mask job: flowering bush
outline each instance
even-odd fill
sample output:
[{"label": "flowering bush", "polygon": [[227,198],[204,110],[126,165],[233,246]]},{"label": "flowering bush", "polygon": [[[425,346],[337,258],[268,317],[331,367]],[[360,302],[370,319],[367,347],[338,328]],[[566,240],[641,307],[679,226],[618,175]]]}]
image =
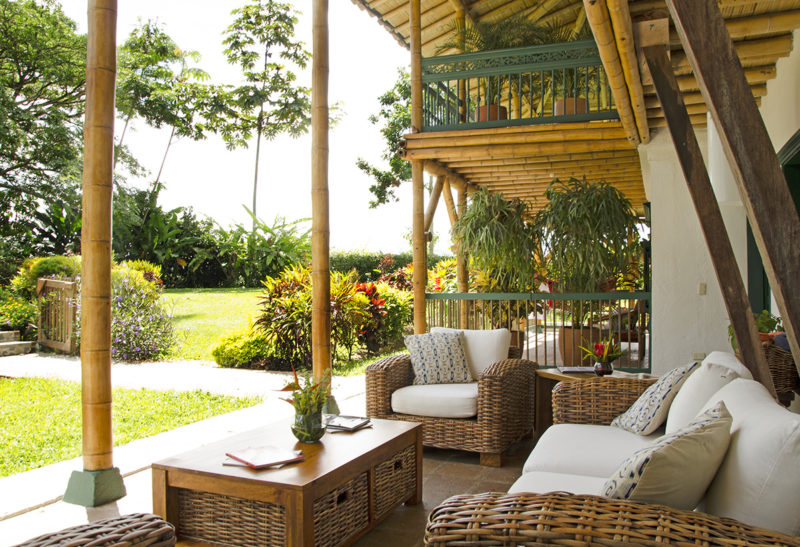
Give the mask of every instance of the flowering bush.
[{"label": "flowering bush", "polygon": [[457,292],[457,284],[456,259],[446,259],[437,263],[428,273],[428,291],[435,293],[443,293],[441,292],[453,293]]},{"label": "flowering bush", "polygon": [[356,291],[366,296],[366,304],[367,320],[363,322],[358,334],[359,341],[364,344],[370,354],[377,354],[382,346],[380,335],[382,331],[384,317],[387,313],[385,300],[381,296],[375,283],[357,283],[355,287]]},{"label": "flowering bush", "polygon": [[405,327],[411,323],[413,319],[412,295],[409,291],[400,289],[386,283],[377,283],[377,290],[384,302],[385,314],[382,319],[379,339],[381,348],[391,348],[402,346]]},{"label": "flowering bush", "polygon": [[0,330],[18,330],[24,336],[29,328],[35,328],[37,319],[35,303],[14,294],[11,291],[0,288]]},{"label": "flowering bush", "polygon": [[581,350],[583,350],[585,357],[589,357],[594,359],[599,362],[610,363],[622,356],[624,352],[621,350],[620,346],[611,339],[608,339],[595,343],[592,349],[583,346],[579,346]]},{"label": "flowering bush", "polygon": [[403,268],[401,268],[393,272],[383,274],[378,280],[379,283],[385,283],[397,289],[408,291],[412,290],[413,286],[411,270],[410,265]]},{"label": "flowering bush", "polygon": [[172,348],[176,341],[171,314],[167,313],[161,302],[161,286],[147,280],[142,272],[124,267],[119,267],[112,271],[112,323],[111,327],[112,341],[112,358],[125,361],[134,361],[151,360],[164,355]]}]

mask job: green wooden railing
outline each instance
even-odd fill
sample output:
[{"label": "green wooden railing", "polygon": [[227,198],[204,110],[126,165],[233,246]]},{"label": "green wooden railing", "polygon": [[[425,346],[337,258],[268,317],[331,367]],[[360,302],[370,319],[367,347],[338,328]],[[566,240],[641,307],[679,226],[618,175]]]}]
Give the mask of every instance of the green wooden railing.
[{"label": "green wooden railing", "polygon": [[583,41],[473,53],[423,58],[422,63],[423,103],[423,130],[432,131],[531,124],[618,118],[606,75],[594,40]]},{"label": "green wooden railing", "polygon": [[513,333],[512,342],[523,349],[523,357],[537,362],[542,367],[591,365],[594,361],[581,359],[578,351],[573,358],[566,351],[571,351],[570,339],[575,338],[577,345],[590,346],[601,339],[613,338],[626,354],[613,364],[621,370],[640,372],[649,371],[651,360],[650,314],[651,292],[633,292],[616,292],[602,293],[426,293],[426,318],[429,327],[439,326],[453,328],[480,329],[508,328]]}]

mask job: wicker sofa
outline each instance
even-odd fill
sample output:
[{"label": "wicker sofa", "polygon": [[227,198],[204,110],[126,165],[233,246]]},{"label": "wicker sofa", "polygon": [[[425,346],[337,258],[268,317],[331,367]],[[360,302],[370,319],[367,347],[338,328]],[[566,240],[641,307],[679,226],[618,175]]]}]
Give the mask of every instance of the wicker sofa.
[{"label": "wicker sofa", "polygon": [[480,453],[480,464],[490,466],[502,466],[503,454],[511,444],[532,431],[533,417],[533,399],[536,363],[520,359],[521,351],[506,341],[504,351],[508,358],[493,362],[477,376],[477,413],[470,417],[441,417],[393,410],[393,394],[402,388],[411,386],[414,377],[410,355],[404,354],[388,357],[369,365],[366,370],[366,406],[368,417],[419,422],[423,424],[423,444],[427,446],[476,452]]},{"label": "wicker sofa", "polygon": [[[717,545],[800,545],[800,473],[796,472],[800,457],[800,417],[778,405],[761,385],[750,379],[744,374],[729,374],[719,382],[689,388],[688,381],[678,393],[695,395],[692,408],[686,409],[676,396],[669,413],[695,411],[722,399],[733,418],[731,440],[721,464],[697,511],[688,511],[660,505],[602,497],[602,485],[635,445],[646,446],[653,438],[625,439],[622,431],[608,426],[612,418],[624,412],[649,385],[636,379],[606,378],[558,383],[553,392],[554,425],[545,432],[523,468],[523,474],[507,493],[488,493],[453,496],[431,512],[425,534],[426,545],[652,545],[659,543]],[[729,361],[733,356],[714,351],[708,358]],[[715,363],[702,363],[705,368],[720,370]],[[680,482],[681,473],[673,479]]]}]

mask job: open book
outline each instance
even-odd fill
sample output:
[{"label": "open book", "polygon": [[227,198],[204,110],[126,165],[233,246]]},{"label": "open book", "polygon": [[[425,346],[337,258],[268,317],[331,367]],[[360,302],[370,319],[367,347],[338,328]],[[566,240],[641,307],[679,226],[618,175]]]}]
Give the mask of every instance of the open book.
[{"label": "open book", "polygon": [[270,446],[263,446],[259,447],[252,447],[225,453],[227,457],[232,459],[253,469],[262,469],[283,464],[296,462],[304,460],[304,456],[301,450],[294,450]]}]

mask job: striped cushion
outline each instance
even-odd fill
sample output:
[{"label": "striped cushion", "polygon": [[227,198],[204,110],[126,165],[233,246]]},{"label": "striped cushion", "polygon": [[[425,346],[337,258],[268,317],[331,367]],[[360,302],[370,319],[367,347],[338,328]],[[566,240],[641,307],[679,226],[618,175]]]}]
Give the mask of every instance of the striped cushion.
[{"label": "striped cushion", "polygon": [[414,384],[442,384],[469,383],[473,381],[467,364],[463,346],[463,335],[459,333],[428,333],[417,335],[411,335],[404,337],[405,344],[410,353],[412,367],[414,371]]}]

